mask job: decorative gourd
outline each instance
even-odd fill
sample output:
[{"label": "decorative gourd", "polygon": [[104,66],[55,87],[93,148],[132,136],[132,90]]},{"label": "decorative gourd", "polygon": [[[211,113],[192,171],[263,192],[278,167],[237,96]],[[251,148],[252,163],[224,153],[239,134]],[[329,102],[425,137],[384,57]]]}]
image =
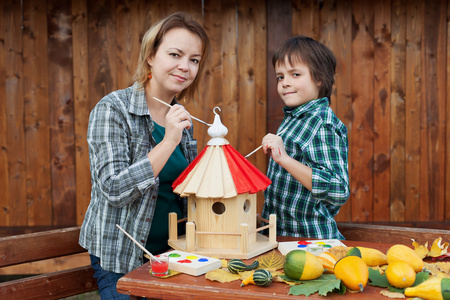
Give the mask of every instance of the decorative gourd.
[{"label": "decorative gourd", "polygon": [[293,250],[288,252],[285,258],[284,271],[285,275],[291,279],[296,280],[310,280],[315,279],[319,277],[323,274],[323,264],[321,260],[312,254],[306,251],[302,250]]},{"label": "decorative gourd", "polygon": [[356,247],[360,250],[363,261],[369,266],[378,266],[387,264],[387,255],[382,252],[376,249],[371,248],[361,247]]},{"label": "decorative gourd", "polygon": [[231,274],[236,274],[240,272],[255,270],[259,265],[259,261],[257,260],[255,260],[252,264],[248,265],[243,262],[242,260],[238,259],[233,259],[228,262],[227,267]]},{"label": "decorative gourd", "polygon": [[388,265],[386,269],[386,276],[389,283],[393,286],[399,288],[404,288],[412,286],[414,284],[416,277],[416,273],[411,265],[406,262],[398,260],[400,261],[395,261]]},{"label": "decorative gourd", "polygon": [[431,277],[429,279],[414,287],[410,287],[406,288],[404,292],[405,296],[410,297],[418,297],[429,300],[450,300],[450,278],[445,278]]},{"label": "decorative gourd", "polygon": [[337,261],[334,268],[334,273],[337,279],[341,279],[342,283],[351,290],[358,290],[362,292],[368,281],[369,274],[368,267],[364,261],[360,257],[353,255],[349,255],[351,256],[346,256]]},{"label": "decorative gourd", "polygon": [[249,284],[254,284],[258,286],[265,287],[271,284],[273,278],[271,273],[268,270],[264,269],[258,269],[254,271],[253,270],[252,274],[241,283],[241,287],[245,286]]},{"label": "decorative gourd", "polygon": [[316,257],[321,260],[323,265],[324,273],[334,273],[334,266],[338,260],[335,255],[329,252],[323,252]]},{"label": "decorative gourd", "polygon": [[388,265],[389,264],[393,263],[392,262],[400,260],[409,263],[414,269],[416,273],[421,271],[422,270],[424,266],[424,262],[423,261],[413,249],[401,244],[396,244],[398,245],[393,245],[386,253]]}]

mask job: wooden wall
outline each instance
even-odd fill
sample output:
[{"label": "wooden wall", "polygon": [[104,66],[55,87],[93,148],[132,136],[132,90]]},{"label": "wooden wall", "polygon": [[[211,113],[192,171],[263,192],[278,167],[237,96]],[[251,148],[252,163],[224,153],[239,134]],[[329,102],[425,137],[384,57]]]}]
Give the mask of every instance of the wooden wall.
[{"label": "wooden wall", "polygon": [[[282,119],[282,103],[276,92],[273,72],[270,60],[276,46],[291,35],[304,34],[319,40],[334,50],[338,60],[336,83],[331,102],[332,108],[349,129],[351,197],[337,217],[337,221],[356,222],[441,222],[450,221],[450,136],[450,113],[448,107],[450,91],[450,0],[425,1],[421,0],[361,1],[340,0],[320,1],[185,0],[147,1],[143,0],[109,1],[10,0],[0,2],[0,189],[0,226],[65,226],[81,224],[90,198],[90,178],[86,135],[89,112],[104,95],[114,90],[129,86],[135,68],[142,36],[151,24],[170,13],[179,10],[191,13],[206,29],[212,42],[213,54],[198,104],[188,103],[187,107],[191,114],[208,122],[213,122],[212,108],[219,106],[222,110],[222,122],[230,129],[226,139],[244,156],[257,147],[266,132],[275,132]],[[201,151],[209,139],[204,125],[195,123],[195,133]],[[248,159],[265,172],[267,158],[259,151]]]}]

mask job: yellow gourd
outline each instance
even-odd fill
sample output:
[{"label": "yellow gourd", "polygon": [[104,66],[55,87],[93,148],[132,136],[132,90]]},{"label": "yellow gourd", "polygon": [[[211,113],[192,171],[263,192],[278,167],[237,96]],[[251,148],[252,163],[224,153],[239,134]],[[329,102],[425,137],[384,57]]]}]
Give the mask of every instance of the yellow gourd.
[{"label": "yellow gourd", "polygon": [[368,267],[364,261],[359,256],[350,255],[342,258],[337,262],[334,268],[334,273],[337,279],[340,279],[344,285],[348,288],[352,290],[358,290],[362,292],[368,281],[369,274]]},{"label": "yellow gourd", "polygon": [[404,292],[405,296],[410,297],[418,297],[429,300],[450,300],[450,278],[445,278],[431,277],[429,279],[414,287],[410,287],[406,288]]},{"label": "yellow gourd", "polygon": [[416,273],[421,271],[422,270],[424,266],[424,262],[423,261],[413,249],[406,246],[405,245],[397,244],[398,245],[393,245],[386,253],[388,265],[395,261],[401,260],[406,262],[411,265],[414,269]]},{"label": "yellow gourd", "polygon": [[387,255],[382,252],[376,249],[371,248],[361,247],[356,247],[360,250],[362,259],[363,259],[365,263],[369,266],[378,266],[387,264]]},{"label": "yellow gourd", "polygon": [[296,280],[310,280],[315,279],[319,277],[323,274],[323,265],[321,260],[312,254],[306,251],[302,250],[293,250],[288,253],[285,258],[284,269],[285,275],[291,279]]},{"label": "yellow gourd", "polygon": [[415,281],[416,277],[416,273],[411,265],[403,261],[395,261],[387,266],[386,271],[386,276],[389,283],[393,286],[399,288],[404,288],[412,286]]},{"label": "yellow gourd", "polygon": [[334,273],[334,265],[336,264],[337,260],[336,256],[333,254],[329,252],[323,252],[316,257],[321,260],[323,265],[324,273]]}]

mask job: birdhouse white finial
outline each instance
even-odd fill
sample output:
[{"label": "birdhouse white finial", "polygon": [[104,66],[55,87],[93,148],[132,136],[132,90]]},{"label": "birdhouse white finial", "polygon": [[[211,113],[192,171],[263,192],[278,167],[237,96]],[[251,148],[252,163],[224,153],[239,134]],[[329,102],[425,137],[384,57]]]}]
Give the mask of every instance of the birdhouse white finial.
[{"label": "birdhouse white finial", "polygon": [[215,115],[214,121],[211,127],[207,131],[209,135],[212,138],[208,141],[207,145],[225,145],[230,143],[224,138],[227,133],[228,133],[228,129],[222,124],[219,114],[216,111],[217,108],[220,112],[221,110],[220,108],[216,106],[213,110],[213,111]]}]

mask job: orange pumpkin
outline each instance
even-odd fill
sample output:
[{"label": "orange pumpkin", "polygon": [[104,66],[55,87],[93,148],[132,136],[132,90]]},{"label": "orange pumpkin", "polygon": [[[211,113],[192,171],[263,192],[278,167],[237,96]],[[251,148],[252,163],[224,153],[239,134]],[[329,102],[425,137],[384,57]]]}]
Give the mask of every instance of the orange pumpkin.
[{"label": "orange pumpkin", "polygon": [[317,256],[322,262],[323,263],[324,273],[329,273],[333,274],[334,272],[334,268],[335,264],[337,261],[337,257],[333,254],[329,252],[322,252],[321,254]]}]

